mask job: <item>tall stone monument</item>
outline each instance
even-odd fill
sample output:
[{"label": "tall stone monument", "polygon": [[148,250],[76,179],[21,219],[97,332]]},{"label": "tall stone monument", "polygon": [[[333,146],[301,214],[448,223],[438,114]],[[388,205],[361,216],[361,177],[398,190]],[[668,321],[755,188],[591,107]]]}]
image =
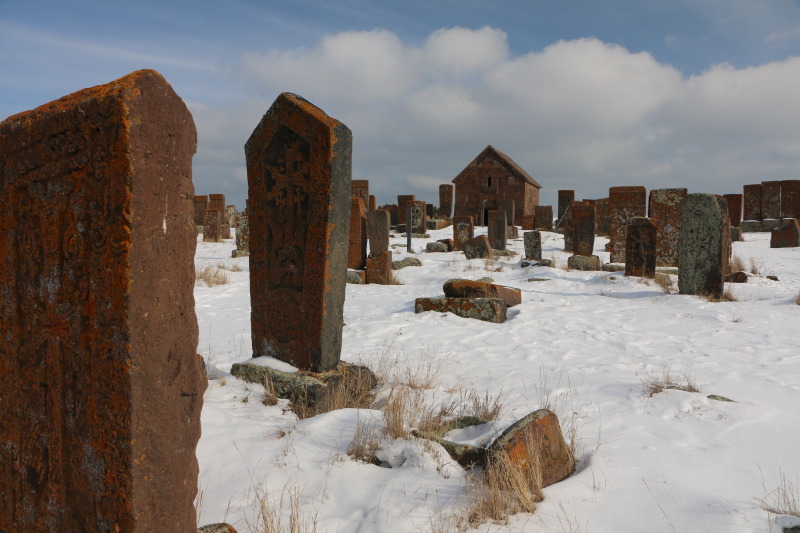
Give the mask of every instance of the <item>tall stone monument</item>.
[{"label": "tall stone monument", "polygon": [[154,70],[141,70],[104,85],[85,89],[5,120],[0,129],[0,333],[0,532],[168,531],[196,533],[194,499],[197,489],[198,464],[194,453],[200,434],[200,412],[206,383],[196,355],[198,335],[193,296],[196,235],[191,175],[197,135],[191,114],[164,78]]},{"label": "tall stone monument", "polygon": [[449,219],[452,214],[453,203],[454,185],[450,184],[441,184],[439,187],[439,215]]},{"label": "tall stone monument", "polygon": [[610,218],[609,235],[610,241],[609,245],[611,262],[620,263],[625,261],[626,232],[628,224],[633,217],[645,217],[647,208],[646,189],[642,186],[622,186],[620,187],[610,187],[609,192]]},{"label": "tall stone monument", "polygon": [[679,294],[701,295],[718,299],[722,296],[724,288],[724,278],[727,272],[731,253],[731,240],[730,223],[727,203],[723,197],[701,193],[687,195],[680,205],[680,215],[681,221],[679,247]]},{"label": "tall stone monument", "polygon": [[657,228],[654,219],[643,217],[634,217],[629,224],[626,239],[626,252],[625,275],[649,278],[654,278],[656,271],[656,258]]},{"label": "tall stone monument", "polygon": [[350,210],[351,182],[352,135],[347,127],[301,97],[283,92],[271,106],[245,145],[249,189],[250,233],[251,315],[253,356],[270,355],[304,370],[321,371],[333,368],[339,361],[341,349]]},{"label": "tall stone monument", "polygon": [[687,196],[688,192],[686,188],[672,188],[668,189],[655,189],[650,191],[649,200],[649,215],[656,227],[656,266],[663,267],[676,267],[678,263],[678,247],[680,231],[680,203]]}]

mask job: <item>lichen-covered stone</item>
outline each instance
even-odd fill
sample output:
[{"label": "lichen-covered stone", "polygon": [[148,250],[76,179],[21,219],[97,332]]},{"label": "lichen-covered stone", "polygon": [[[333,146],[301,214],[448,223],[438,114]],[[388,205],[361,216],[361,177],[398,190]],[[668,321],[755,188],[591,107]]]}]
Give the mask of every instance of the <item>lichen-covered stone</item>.
[{"label": "lichen-covered stone", "polygon": [[680,202],[688,195],[687,188],[673,188],[671,189],[658,189],[650,191],[649,200],[649,217],[653,220],[656,227],[656,235],[655,254],[656,266],[674,267],[678,265],[678,248],[680,229]]},{"label": "lichen-covered stone", "polygon": [[454,250],[458,251],[463,249],[463,243],[468,240],[474,238],[474,231],[473,216],[457,216],[452,219],[453,225],[453,230]]},{"label": "lichen-covered stone", "polygon": [[681,220],[679,250],[679,294],[701,295],[718,299],[722,296],[724,287],[724,276],[728,268],[731,253],[730,228],[727,204],[724,198],[712,194],[697,193],[688,195],[680,204]]},{"label": "lichen-covered stone", "polygon": [[743,220],[740,227],[742,233],[762,232],[762,224],[760,220]]},{"label": "lichen-covered stone", "polygon": [[571,217],[569,228],[572,235],[572,250],[575,255],[589,256],[593,255],[593,251],[595,238],[595,207],[585,202],[572,202],[570,207]]},{"label": "lichen-covered stone", "polygon": [[204,217],[203,232],[203,242],[209,242],[220,243],[223,239],[223,231],[222,214],[219,210],[209,209],[205,213]]},{"label": "lichen-covered stone", "polygon": [[553,225],[553,210],[551,204],[546,206],[536,206],[534,216],[534,227],[530,229],[550,231]]},{"label": "lichen-covered stone", "polygon": [[418,258],[412,257],[406,257],[404,259],[392,262],[392,270],[399,270],[409,266],[413,266],[417,267],[422,266],[421,262]]},{"label": "lichen-covered stone", "polygon": [[232,251],[232,258],[249,256],[249,227],[248,216],[244,214],[239,214],[237,218],[236,227],[236,249]]},{"label": "lichen-covered stone", "polygon": [[542,259],[541,240],[541,235],[539,231],[532,231],[523,233],[524,242],[525,258],[528,259],[537,260],[537,261]]},{"label": "lichen-covered stone", "polygon": [[584,271],[601,271],[602,265],[600,258],[594,255],[590,256],[574,255],[567,258],[568,269]]},{"label": "lichen-covered stone", "polygon": [[448,239],[440,239],[436,241],[436,242],[444,244],[446,247],[448,252],[453,251],[454,249],[454,243],[453,239],[452,239],[446,238]]},{"label": "lichen-covered stone", "polygon": [[365,271],[361,271],[348,269],[346,275],[346,283],[351,284],[365,284]]},{"label": "lichen-covered stone", "polygon": [[427,223],[426,202],[419,200],[413,200],[408,204],[411,208],[411,219],[407,225],[407,231],[410,227],[410,232],[413,234],[425,234],[427,230]]},{"label": "lichen-covered stone", "polygon": [[507,306],[501,299],[495,298],[417,298],[415,301],[415,313],[420,313],[429,311],[442,312],[450,312],[464,318],[472,318],[488,322],[501,323],[506,320],[507,312]]},{"label": "lichen-covered stone", "polygon": [[226,523],[216,523],[203,526],[197,529],[197,533],[237,533],[234,527]]},{"label": "lichen-covered stone", "polygon": [[492,254],[492,248],[487,237],[485,235],[481,235],[462,242],[462,246],[466,259],[485,258],[491,258]]},{"label": "lichen-covered stone", "polygon": [[448,247],[445,243],[437,242],[430,242],[426,244],[426,253],[434,253],[449,252]]},{"label": "lichen-covered stone", "polygon": [[208,208],[208,195],[195,195],[194,198],[194,221],[195,225],[202,226],[204,223],[205,212]]},{"label": "lichen-covered stone", "polygon": [[447,297],[460,298],[499,298],[509,307],[515,306],[521,303],[521,290],[516,288],[500,285],[464,279],[447,279],[443,285],[443,291]]},{"label": "lichen-covered stone", "polygon": [[390,221],[390,214],[388,210],[379,209],[367,212],[367,233],[370,253],[379,254],[388,251],[389,247]]}]

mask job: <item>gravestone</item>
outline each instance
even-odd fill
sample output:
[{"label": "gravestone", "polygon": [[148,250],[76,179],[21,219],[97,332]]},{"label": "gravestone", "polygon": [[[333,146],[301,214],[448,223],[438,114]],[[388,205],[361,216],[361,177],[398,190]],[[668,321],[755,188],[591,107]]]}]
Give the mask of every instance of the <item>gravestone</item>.
[{"label": "gravestone", "polygon": [[680,205],[679,276],[679,294],[700,295],[718,299],[722,296],[724,287],[724,277],[727,272],[731,254],[730,225],[727,203],[724,198],[712,194],[696,193],[687,195]]},{"label": "gravestone", "polygon": [[390,213],[386,210],[381,209],[367,212],[367,234],[369,242],[369,249],[371,254],[379,254],[389,250]]},{"label": "gravestone", "polygon": [[399,219],[398,210],[398,206],[394,204],[385,204],[377,208],[387,210],[390,214],[390,228],[395,227],[398,223],[398,217]]},{"label": "gravestone", "polygon": [[439,187],[439,215],[446,218],[450,218],[452,214],[453,200],[454,186],[451,184],[441,184]]},{"label": "gravestone", "polygon": [[649,278],[654,278],[656,271],[656,257],[657,227],[654,219],[643,217],[634,217],[629,224],[626,241],[626,252],[625,275]]},{"label": "gravestone", "polygon": [[536,229],[535,224],[536,218],[535,220],[535,215],[522,215],[520,218],[520,225],[523,231],[528,230],[528,231]]},{"label": "gravestone", "polygon": [[236,242],[236,249],[232,251],[232,258],[249,256],[249,231],[248,216],[245,214],[240,214],[237,219],[235,234]]},{"label": "gravestone", "polygon": [[364,203],[365,210],[369,204],[369,180],[351,180],[351,197],[358,197],[362,199]]},{"label": "gravestone", "polygon": [[235,205],[227,205],[226,210],[227,222],[230,227],[235,228],[236,224],[237,213]]},{"label": "gravestone", "polygon": [[351,198],[351,206],[349,232],[349,238],[348,257],[347,268],[359,270],[364,269],[366,264],[367,246],[367,225],[365,204],[363,198],[355,196]]},{"label": "gravestone", "polygon": [[625,250],[627,226],[633,217],[643,217],[647,215],[647,200],[645,187],[639,186],[626,186],[622,187],[613,187],[609,188],[610,224],[609,229],[611,262],[620,263],[625,262]]},{"label": "gravestone", "polygon": [[488,238],[492,249],[505,250],[507,241],[506,222],[506,212],[503,210],[489,210],[488,215]]},{"label": "gravestone", "polygon": [[781,212],[781,218],[800,218],[800,180],[784,180],[780,182]]},{"label": "gravestone", "polygon": [[200,434],[200,412],[206,384],[196,352],[198,333],[193,294],[196,233],[191,175],[197,135],[191,114],[170,86],[156,71],[142,69],[106,85],[85,89],[34,109],[6,118],[0,128],[0,298],[0,532],[168,531],[194,533],[198,467],[195,450]]},{"label": "gravestone", "polygon": [[[410,233],[415,234],[425,234],[427,230],[426,202],[414,200],[408,204],[411,208],[411,216],[412,218],[409,225],[410,226]],[[409,230],[407,227],[407,233]]]},{"label": "gravestone", "polygon": [[288,93],[281,93],[263,117],[245,145],[250,203],[250,227],[251,325],[254,357],[268,355],[289,363],[303,370],[322,371],[336,367],[341,352],[345,282],[347,266],[351,189],[351,158],[352,135],[347,127],[301,97]]},{"label": "gravestone", "polygon": [[492,248],[486,235],[480,235],[463,241],[462,245],[466,259],[487,258],[492,258]]},{"label": "gravestone", "polygon": [[738,227],[741,225],[742,217],[742,204],[743,194],[726,194],[722,196],[725,198],[728,205],[730,221],[732,227]]},{"label": "gravestone", "polygon": [[365,279],[367,284],[377,284],[386,285],[391,283],[392,275],[392,251],[385,251],[378,253],[370,253],[366,261],[366,272]]},{"label": "gravestone", "polygon": [[524,232],[524,241],[525,259],[540,260],[542,259],[541,243],[541,235],[539,231]]},{"label": "gravestone", "polygon": [[560,227],[563,232],[564,238],[564,252],[573,252],[573,242],[574,232],[572,229],[572,211],[568,208],[561,219],[561,223]]},{"label": "gravestone", "polygon": [[473,216],[455,216],[453,219],[453,231],[454,251],[463,250],[463,244],[465,241],[474,237],[474,231]]},{"label": "gravestone", "polygon": [[557,228],[564,227],[563,220],[564,215],[568,210],[570,202],[574,201],[575,194],[575,190],[558,190],[557,218],[556,225]]},{"label": "gravestone", "polygon": [[398,195],[398,202],[397,206],[398,212],[398,218],[397,225],[407,225],[407,211],[410,204],[415,201],[415,195]]},{"label": "gravestone", "polygon": [[203,226],[203,242],[208,242],[219,243],[223,241],[223,227],[222,214],[219,210],[213,209],[208,209],[205,214]]},{"label": "gravestone", "polygon": [[743,220],[750,221],[759,221],[762,219],[761,212],[761,207],[762,185],[758,184],[743,185]]},{"label": "gravestone", "polygon": [[780,196],[781,188],[780,181],[762,181],[761,212],[762,220],[769,219],[780,219],[781,215],[781,203]]},{"label": "gravestone", "polygon": [[511,227],[515,226],[515,203],[513,199],[507,199],[503,201],[503,208],[506,213],[506,224]]},{"label": "gravestone", "polygon": [[225,196],[222,194],[208,194],[209,200],[209,205],[208,209],[213,209],[217,210],[225,216],[226,211]]},{"label": "gravestone", "polygon": [[540,230],[551,231],[553,226],[553,215],[552,206],[548,205],[549,206],[535,206],[534,215],[534,230]]},{"label": "gravestone", "polygon": [[770,248],[796,247],[800,247],[800,226],[798,223],[797,219],[787,218],[782,221],[780,225],[771,231]]},{"label": "gravestone", "polygon": [[374,195],[369,195],[369,200],[368,211],[375,211],[376,209],[376,196]]},{"label": "gravestone", "polygon": [[590,203],[595,206],[595,233],[599,236],[608,236],[610,231],[610,207],[609,198],[600,198],[602,199],[589,200]]},{"label": "gravestone", "polygon": [[656,227],[656,267],[674,267],[678,265],[678,250],[680,226],[680,203],[687,195],[687,188],[674,188],[672,189],[658,189],[650,191],[649,200],[649,215]]},{"label": "gravestone", "polygon": [[572,247],[574,255],[592,256],[594,247],[595,235],[595,206],[583,202],[573,202],[570,207],[571,215],[572,243]]},{"label": "gravestone", "polygon": [[432,204],[426,204],[425,208],[426,216],[426,220],[428,220],[436,218],[435,210],[435,206]]},{"label": "gravestone", "polygon": [[201,227],[204,223],[205,212],[208,208],[208,196],[202,195],[200,196],[194,196],[194,224]]}]

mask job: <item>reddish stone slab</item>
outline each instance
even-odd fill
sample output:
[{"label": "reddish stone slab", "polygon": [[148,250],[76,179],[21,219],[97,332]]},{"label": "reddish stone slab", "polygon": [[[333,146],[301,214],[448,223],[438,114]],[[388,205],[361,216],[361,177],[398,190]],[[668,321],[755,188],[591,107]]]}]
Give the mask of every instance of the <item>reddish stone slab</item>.
[{"label": "reddish stone slab", "polygon": [[209,205],[208,209],[213,209],[218,210],[225,218],[226,208],[225,198],[224,194],[209,194]]},{"label": "reddish stone slab", "polygon": [[738,227],[741,225],[742,217],[742,212],[743,194],[725,194],[723,196],[728,204],[730,220],[733,227]]},{"label": "reddish stone slab", "polygon": [[680,203],[688,195],[687,188],[674,188],[672,189],[658,189],[650,191],[649,200],[649,216],[656,226],[656,267],[676,267],[678,263],[678,250],[680,230]]},{"label": "reddish stone slab", "polygon": [[609,229],[611,262],[620,263],[625,262],[625,250],[627,226],[632,218],[647,216],[647,200],[645,187],[639,186],[627,186],[625,187],[610,187],[609,192],[609,212],[610,222]]},{"label": "reddish stone slab", "polygon": [[461,298],[499,298],[509,307],[515,306],[521,303],[521,290],[516,288],[500,285],[464,279],[448,279],[443,285],[443,291],[446,297]]},{"label": "reddish stone slab", "polygon": [[574,232],[572,228],[572,211],[568,208],[559,222],[561,223],[560,227],[563,232],[564,240],[564,252],[573,252],[573,242]]},{"label": "reddish stone slab", "polygon": [[569,207],[571,202],[575,199],[575,190],[557,190],[558,195],[556,228],[564,227],[562,220]]},{"label": "reddish stone slab", "polygon": [[800,218],[800,180],[784,180],[780,182],[781,193],[781,218]]},{"label": "reddish stone slab", "polygon": [[484,258],[491,258],[492,254],[492,248],[486,235],[480,235],[466,240],[462,242],[462,248],[467,259]]},{"label": "reddish stone slab", "polygon": [[737,271],[730,274],[726,276],[724,281],[727,283],[747,283],[749,278],[746,272],[741,271]]},{"label": "reddish stone slab", "polygon": [[656,271],[656,257],[657,227],[654,219],[643,217],[634,217],[629,224],[626,241],[626,252],[625,275],[650,278],[654,278]]},{"label": "reddish stone slab", "polygon": [[743,185],[743,220],[749,220],[758,221],[762,220],[761,211],[762,184],[757,184]]},{"label": "reddish stone slab", "polygon": [[362,197],[351,197],[351,206],[349,232],[349,237],[348,258],[347,267],[353,269],[360,270],[364,268],[366,264],[367,246],[367,223],[365,203]]},{"label": "reddish stone slab", "polygon": [[474,225],[472,216],[455,216],[453,219],[453,232],[454,250],[458,251],[463,249],[463,242],[474,237]]},{"label": "reddish stone slab", "polygon": [[548,205],[546,206],[535,206],[535,212],[534,229],[539,230],[551,231],[553,226],[553,213],[552,206]]},{"label": "reddish stone slab", "polygon": [[385,204],[379,207],[379,209],[383,209],[389,211],[390,215],[390,227],[398,225],[399,212],[398,214],[398,206],[394,204]]},{"label": "reddish stone slab", "polygon": [[800,226],[797,219],[784,219],[781,224],[771,231],[770,248],[796,247],[800,246]]},{"label": "reddish stone slab", "polygon": [[425,234],[427,230],[427,225],[426,202],[419,200],[414,200],[409,203],[411,210],[411,214],[412,218],[409,225],[411,233],[418,234]]},{"label": "reddish stone slab", "polygon": [[369,204],[369,180],[351,180],[351,197],[358,197],[362,199],[364,203],[365,210]]},{"label": "reddish stone slab", "polygon": [[385,285],[391,283],[392,275],[392,251],[385,251],[381,253],[372,253],[367,257],[366,264],[366,273],[365,277],[366,283],[373,284],[380,284]]},{"label": "reddish stone slab", "polygon": [[208,209],[205,213],[203,225],[203,242],[210,242],[219,243],[223,241],[223,227],[222,214],[219,210],[213,209]]},{"label": "reddish stone slab", "polygon": [[728,270],[731,252],[730,225],[727,203],[723,197],[709,194],[689,194],[680,204],[679,276],[679,294],[700,295],[717,299],[722,297],[724,286],[724,277]]},{"label": "reddish stone slab", "polygon": [[105,85],[88,88],[5,120],[0,126],[0,282],[0,532],[170,531],[196,533],[194,501],[198,470],[195,448],[200,435],[200,412],[206,383],[196,353],[198,334],[193,295],[196,234],[191,173],[197,137],[191,113],[160,74],[143,69]]},{"label": "reddish stone slab", "polygon": [[297,95],[282,93],[271,106],[245,145],[251,214],[250,233],[251,318],[254,357],[270,355],[304,370],[323,371],[335,367],[340,360],[343,320],[344,291],[347,269],[351,190],[351,157],[352,135],[347,127]]},{"label": "reddish stone slab", "polygon": [[762,220],[767,219],[781,219],[781,207],[780,192],[781,188],[780,181],[762,181],[761,212]]},{"label": "reddish stone slab", "polygon": [[570,207],[571,215],[570,228],[572,232],[572,245],[573,253],[577,255],[589,256],[593,255],[595,236],[595,207],[585,202],[572,202]]},{"label": "reddish stone slab", "polygon": [[496,249],[505,250],[507,241],[506,220],[506,212],[503,210],[490,210],[488,214],[488,236],[492,249]]},{"label": "reddish stone slab", "polygon": [[523,231],[528,230],[535,230],[535,215],[523,215],[520,221],[520,225]]},{"label": "reddish stone slab", "polygon": [[201,196],[194,196],[194,221],[195,225],[202,226],[204,223],[205,212],[208,208],[208,196],[203,195]]},{"label": "reddish stone slab", "polygon": [[382,210],[374,210],[367,213],[367,234],[369,242],[370,254],[379,254],[389,250],[390,216],[389,211],[381,209]]},{"label": "reddish stone slab", "polygon": [[375,211],[376,209],[376,196],[374,195],[369,195],[369,200],[368,211]]},{"label": "reddish stone slab", "polygon": [[610,209],[609,198],[602,198],[600,199],[584,200],[595,207],[595,234],[599,236],[608,236],[610,229]]},{"label": "reddish stone slab", "polygon": [[452,213],[453,203],[454,186],[451,184],[441,184],[439,187],[439,215],[449,219]]},{"label": "reddish stone slab", "polygon": [[485,321],[497,323],[501,323],[505,321],[507,316],[507,306],[502,300],[495,298],[417,298],[415,301],[415,313],[419,313],[432,311],[444,313],[449,312],[465,318],[472,318]]},{"label": "reddish stone slab", "polygon": [[415,201],[415,195],[398,195],[398,202],[397,206],[398,210],[398,220],[397,224],[407,224],[407,210],[411,203]]}]

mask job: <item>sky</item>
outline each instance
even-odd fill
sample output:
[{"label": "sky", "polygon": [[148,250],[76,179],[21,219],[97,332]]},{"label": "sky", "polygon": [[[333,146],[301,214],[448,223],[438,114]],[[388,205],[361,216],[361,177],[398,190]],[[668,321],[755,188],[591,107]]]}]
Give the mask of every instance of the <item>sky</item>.
[{"label": "sky", "polygon": [[198,131],[198,149],[192,164],[196,194],[222,193],[241,209],[248,193],[243,145],[275,98],[284,91],[300,94],[353,131],[353,179],[368,179],[379,204],[394,203],[400,193],[438,204],[438,186],[449,182],[489,144],[509,155],[542,185],[540,204],[556,204],[557,189],[575,189],[577,198],[605,198],[610,186],[685,187],[691,192],[740,193],[743,185],[770,179],[798,179],[800,171],[800,0],[576,0],[432,0],[424,1],[302,0],[275,2],[271,0],[186,1],[0,0],[0,120],[83,88],[109,82],[141,68],[156,69],[167,79],[192,112]]}]

